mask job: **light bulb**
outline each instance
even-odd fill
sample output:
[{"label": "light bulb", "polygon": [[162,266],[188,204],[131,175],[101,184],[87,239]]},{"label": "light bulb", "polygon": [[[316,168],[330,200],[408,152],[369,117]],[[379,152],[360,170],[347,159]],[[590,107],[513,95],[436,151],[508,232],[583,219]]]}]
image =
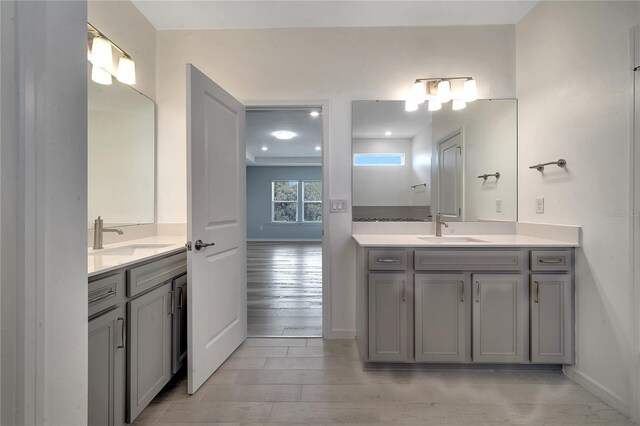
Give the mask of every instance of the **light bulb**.
[{"label": "light bulb", "polygon": [[131,58],[122,56],[119,61],[117,73],[117,77],[118,81],[126,84],[133,85],[136,83],[135,62]]},{"label": "light bulb", "polygon": [[412,85],[410,97],[413,102],[419,105],[425,102],[426,98],[426,85],[424,81],[417,81]]},{"label": "light bulb", "polygon": [[405,111],[408,112],[412,112],[417,110],[419,106],[417,103],[411,100],[406,100],[405,103]]},{"label": "light bulb", "polygon": [[281,130],[280,131],[276,131],[271,134],[278,139],[283,140],[289,140],[297,136],[297,134],[291,131]]},{"label": "light bulb", "polygon": [[438,99],[441,103],[445,103],[450,101],[451,99],[451,85],[449,81],[447,80],[443,80],[438,83],[437,88],[437,93]]},{"label": "light bulb", "polygon": [[391,136],[392,134],[392,132],[390,131],[385,131],[384,135],[387,136]]},{"label": "light bulb", "polygon": [[452,102],[452,110],[461,110],[465,108],[466,108],[466,102],[463,100],[458,99],[454,99]]},{"label": "light bulb", "polygon": [[268,147],[266,146],[262,146],[261,149],[263,151],[267,151],[268,149]]},{"label": "light bulb", "polygon": [[91,80],[99,84],[106,85],[112,85],[112,78],[111,74],[95,64],[92,65]]},{"label": "light bulb", "polygon": [[105,39],[101,37],[95,37],[93,40],[91,54],[93,64],[98,66],[108,71],[112,70],[113,66],[112,47],[110,42]]},{"label": "light bulb", "polygon": [[312,117],[318,117],[320,115],[319,111],[312,111],[308,114]]},{"label": "light bulb", "polygon": [[320,151],[321,149],[321,147],[320,146],[316,146],[314,149],[317,151]]},{"label": "light bulb", "polygon": [[441,109],[442,107],[442,103],[436,100],[429,100],[428,105],[428,110],[431,111],[437,111]]},{"label": "light bulb", "polygon": [[473,79],[469,79],[464,82],[464,97],[466,102],[471,102],[476,100],[477,98],[477,85],[475,80]]}]

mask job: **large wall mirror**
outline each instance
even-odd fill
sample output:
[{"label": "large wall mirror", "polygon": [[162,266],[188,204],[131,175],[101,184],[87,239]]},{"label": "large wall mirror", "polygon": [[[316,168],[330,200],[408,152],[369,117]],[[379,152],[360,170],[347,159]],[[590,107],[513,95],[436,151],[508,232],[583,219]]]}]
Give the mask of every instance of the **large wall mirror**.
[{"label": "large wall mirror", "polygon": [[454,111],[447,104],[439,111],[429,112],[424,104],[417,111],[405,112],[405,101],[354,101],[352,113],[352,207],[354,221],[431,221],[435,213],[442,213],[445,219],[451,221],[517,221],[517,100],[478,100],[467,104],[466,109]]},{"label": "large wall mirror", "polygon": [[88,78],[88,212],[89,228],[93,228],[94,221],[99,215],[108,225],[120,225],[153,223],[155,219],[155,105],[153,101],[128,85],[121,83],[114,79],[112,85],[100,85]]}]

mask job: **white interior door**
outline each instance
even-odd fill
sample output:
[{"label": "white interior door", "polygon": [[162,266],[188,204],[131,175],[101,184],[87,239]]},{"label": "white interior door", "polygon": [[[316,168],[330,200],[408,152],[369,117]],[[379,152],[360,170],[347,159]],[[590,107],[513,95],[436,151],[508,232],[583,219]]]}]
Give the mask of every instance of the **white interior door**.
[{"label": "white interior door", "polygon": [[439,162],[438,167],[439,179],[438,177],[439,187],[439,211],[445,220],[454,221],[459,221],[463,220],[462,215],[463,182],[462,133],[459,132],[438,143],[438,156]]},{"label": "white interior door", "polygon": [[[193,394],[247,337],[246,289],[246,240],[245,131],[245,110],[244,106],[192,65],[187,64],[188,223],[188,238],[191,244],[188,254],[188,392]],[[215,244],[203,247],[198,242]]]}]

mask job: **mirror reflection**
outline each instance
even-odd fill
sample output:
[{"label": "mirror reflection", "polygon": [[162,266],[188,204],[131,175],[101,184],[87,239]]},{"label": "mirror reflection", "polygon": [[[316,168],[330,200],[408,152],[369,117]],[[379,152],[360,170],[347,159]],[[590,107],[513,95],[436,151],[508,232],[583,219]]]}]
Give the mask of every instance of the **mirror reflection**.
[{"label": "mirror reflection", "polygon": [[441,213],[446,221],[517,221],[517,100],[478,100],[467,104],[465,110],[453,110],[449,107],[432,113],[423,105],[415,111],[407,112],[403,101],[354,101],[352,115],[352,196],[354,221],[431,221],[435,213]]},{"label": "mirror reflection", "polygon": [[131,87],[114,79],[112,85],[100,85],[88,78],[88,228],[93,228],[94,220],[100,215],[106,226],[151,223],[155,222],[155,107],[154,102]]}]

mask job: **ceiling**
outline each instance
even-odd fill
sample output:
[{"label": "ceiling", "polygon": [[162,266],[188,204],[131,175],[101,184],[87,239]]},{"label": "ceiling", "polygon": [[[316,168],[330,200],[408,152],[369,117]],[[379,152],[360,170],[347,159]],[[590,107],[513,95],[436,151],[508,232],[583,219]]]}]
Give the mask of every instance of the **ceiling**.
[{"label": "ceiling", "polygon": [[[246,113],[246,129],[245,133],[246,139],[247,165],[251,166],[310,165],[321,165],[321,151],[315,150],[317,146],[322,146],[322,115],[314,117],[309,114],[313,111],[320,111],[320,108],[280,108],[276,109],[248,109]],[[281,130],[291,131],[297,134],[290,140],[278,140],[272,133]],[[268,148],[267,152],[262,150],[263,146]]]},{"label": "ceiling", "polygon": [[263,0],[259,1],[175,0],[132,0],[135,5],[158,30],[193,29],[252,29],[287,28],[377,27],[442,26],[516,24],[536,5],[537,1],[524,1],[520,0],[506,1],[407,1],[299,0],[279,1]]},{"label": "ceiling", "polygon": [[[411,112],[404,111],[405,101],[353,101],[352,137],[356,139],[408,139],[412,138],[427,126],[431,124],[431,113],[428,112],[425,104],[421,105],[417,111]],[[386,131],[391,131],[391,135],[385,135]]]}]

